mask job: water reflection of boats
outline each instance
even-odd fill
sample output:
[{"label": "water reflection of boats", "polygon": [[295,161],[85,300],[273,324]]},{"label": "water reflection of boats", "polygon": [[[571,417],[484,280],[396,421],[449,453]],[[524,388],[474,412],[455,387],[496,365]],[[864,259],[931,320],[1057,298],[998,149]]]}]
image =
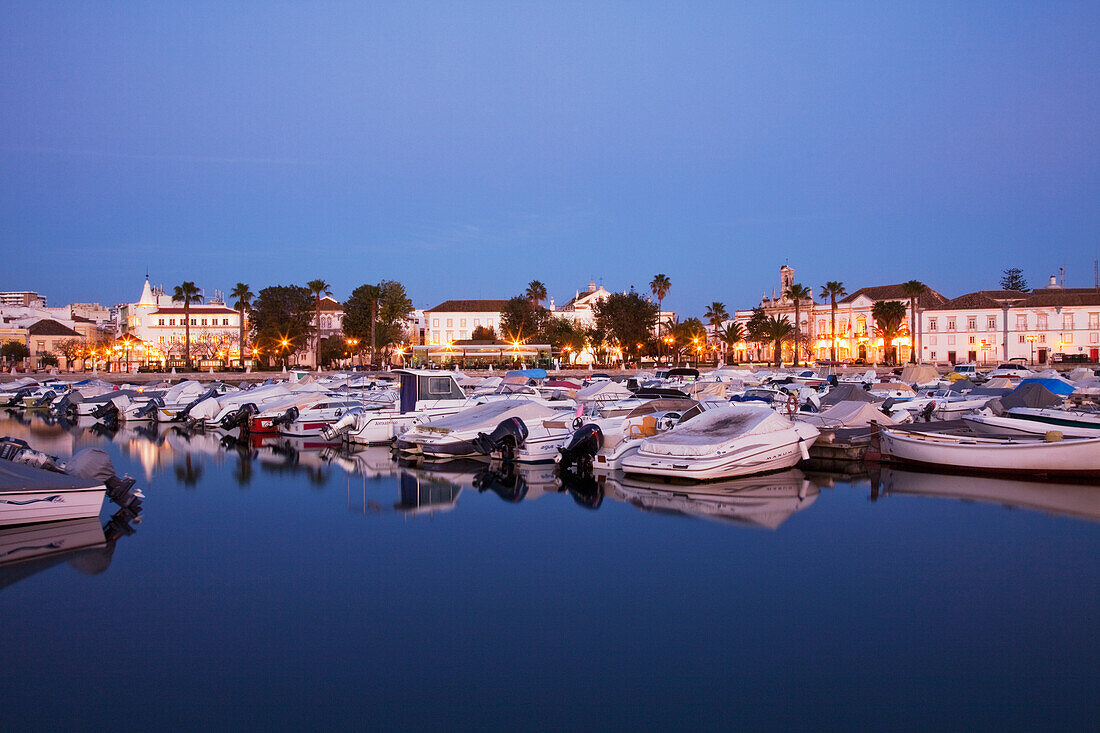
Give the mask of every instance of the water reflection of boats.
[{"label": "water reflection of boats", "polygon": [[399,501],[393,506],[396,510],[410,515],[431,514],[438,512],[453,510],[464,487],[472,484],[474,473],[440,472],[422,469],[407,469],[401,472],[399,483]]},{"label": "water reflection of boats", "polygon": [[958,476],[883,467],[872,489],[887,495],[894,494],[944,498],[998,504],[1011,508],[1024,508],[1053,515],[1073,517],[1096,521],[1100,519],[1100,487],[1084,484],[1027,481],[1009,478],[981,476]]},{"label": "water reflection of boats", "polygon": [[123,508],[103,526],[96,517],[0,528],[0,590],[22,579],[64,562],[87,574],[97,574],[104,571],[110,564],[117,539],[134,532],[130,524],[134,516]]},{"label": "water reflection of boats", "polygon": [[482,465],[481,469],[474,477],[472,486],[480,492],[491,491],[507,502],[512,503],[534,500],[547,493],[559,493],[557,476],[553,464],[518,464],[511,462],[493,461],[487,466]]},{"label": "water reflection of boats", "polygon": [[772,529],[776,529],[795,513],[811,505],[821,492],[798,468],[780,472],[708,483],[680,485],[630,476],[608,478],[607,489],[610,495],[646,511],[662,512]]}]

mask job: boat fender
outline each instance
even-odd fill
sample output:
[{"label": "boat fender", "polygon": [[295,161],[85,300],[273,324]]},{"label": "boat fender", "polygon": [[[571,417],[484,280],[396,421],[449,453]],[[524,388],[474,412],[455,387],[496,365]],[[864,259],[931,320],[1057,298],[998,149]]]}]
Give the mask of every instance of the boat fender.
[{"label": "boat fender", "polygon": [[810,456],[808,448],[803,438],[800,435],[798,442],[799,447],[803,460],[809,460]]},{"label": "boat fender", "polygon": [[1048,443],[1059,442],[1063,440],[1064,436],[1061,431],[1047,431],[1044,436],[1044,441]]}]

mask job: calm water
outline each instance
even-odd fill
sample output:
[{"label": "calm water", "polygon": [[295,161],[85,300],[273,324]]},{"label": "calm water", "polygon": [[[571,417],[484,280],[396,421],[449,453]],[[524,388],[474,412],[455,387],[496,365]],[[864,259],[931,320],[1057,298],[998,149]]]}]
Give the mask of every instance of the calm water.
[{"label": "calm water", "polygon": [[0,435],[16,435],[57,456],[94,445],[110,451],[117,470],[138,477],[148,497],[141,522],[109,552],[79,553],[66,561],[0,567],[0,617],[3,621],[0,722],[5,730],[353,727],[450,728],[634,728],[1091,730],[1100,709],[1100,489],[886,471],[877,481],[793,472],[737,483],[699,488],[618,481],[561,492],[547,467],[488,477],[483,466],[459,465],[436,471],[399,467],[377,448],[346,457],[297,446],[222,447],[218,436],[145,435],[127,428],[113,435],[0,417]]}]

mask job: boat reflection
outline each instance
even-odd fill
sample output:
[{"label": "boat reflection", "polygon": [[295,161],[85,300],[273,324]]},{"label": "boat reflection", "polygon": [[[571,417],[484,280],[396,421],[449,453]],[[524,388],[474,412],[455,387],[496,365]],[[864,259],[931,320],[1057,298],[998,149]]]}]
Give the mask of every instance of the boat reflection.
[{"label": "boat reflection", "polygon": [[65,562],[85,574],[99,574],[109,568],[118,539],[134,532],[131,522],[137,521],[128,509],[121,509],[103,526],[97,517],[5,527],[0,527],[0,591],[20,580]]},{"label": "boat reflection", "polygon": [[797,468],[780,472],[714,482],[678,484],[629,476],[608,478],[607,491],[613,497],[646,511],[667,513],[775,530],[794,514],[810,506],[819,495],[820,489]]},{"label": "boat reflection", "polygon": [[943,498],[997,504],[1010,508],[1021,508],[1056,516],[1062,516],[1096,521],[1100,520],[1100,487],[1081,483],[1038,482],[990,476],[961,476],[883,467],[877,477],[872,474],[872,499],[893,494]]}]

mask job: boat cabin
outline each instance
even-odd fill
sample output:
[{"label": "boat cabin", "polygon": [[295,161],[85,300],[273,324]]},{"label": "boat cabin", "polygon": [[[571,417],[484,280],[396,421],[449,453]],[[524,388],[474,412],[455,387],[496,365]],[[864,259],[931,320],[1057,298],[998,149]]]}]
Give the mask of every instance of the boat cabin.
[{"label": "boat cabin", "polygon": [[443,403],[449,401],[465,402],[467,398],[453,372],[433,370],[406,369],[395,371],[400,377],[400,412],[405,413],[432,407],[439,407]]}]

